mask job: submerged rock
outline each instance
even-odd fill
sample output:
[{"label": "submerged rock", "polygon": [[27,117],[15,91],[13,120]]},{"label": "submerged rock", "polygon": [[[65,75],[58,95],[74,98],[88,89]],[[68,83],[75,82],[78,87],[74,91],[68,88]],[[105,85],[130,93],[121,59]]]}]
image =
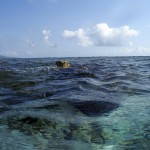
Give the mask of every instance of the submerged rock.
[{"label": "submerged rock", "polygon": [[118,107],[119,107],[119,104],[109,102],[103,101],[84,101],[80,102],[75,102],[72,104],[75,108],[79,109],[82,113],[88,116],[97,116],[102,114],[107,113],[113,110]]},{"label": "submerged rock", "polygon": [[70,63],[67,61],[56,61],[56,66],[58,67],[67,68],[71,67]]},{"label": "submerged rock", "polygon": [[34,108],[31,113],[31,108],[26,108],[28,109],[23,111],[15,109],[14,115],[12,111],[12,116],[8,115],[9,116],[4,119],[0,119],[0,124],[4,124],[8,126],[9,130],[16,131],[18,131],[22,133],[27,136],[40,137],[45,140],[54,140],[52,139],[58,140],[56,139],[68,141],[84,142],[87,144],[94,144],[102,146],[105,142],[105,140],[102,135],[102,132],[100,124],[96,124],[96,125],[92,123],[87,121],[87,117],[81,113],[79,109],[74,108],[70,103],[61,103],[63,104],[53,101],[55,102],[49,102],[48,104],[37,107],[34,107]]},{"label": "submerged rock", "polygon": [[[108,102],[99,101],[69,102],[62,102],[62,103],[54,101],[50,101],[44,105],[34,107],[34,109],[27,107],[27,109],[24,108],[24,110],[16,109],[13,115],[13,112],[9,113],[7,118],[7,113],[5,119],[0,119],[0,124],[4,124],[7,125],[10,131],[18,131],[23,134],[27,136],[31,136],[35,138],[40,137],[40,142],[45,140],[54,142],[58,140],[68,142],[77,142],[75,143],[82,142],[88,145],[89,143],[90,149],[98,149],[102,149],[106,142],[105,132],[104,132],[100,122],[96,122],[89,119],[93,119],[85,116],[85,115],[90,116],[100,115],[108,112],[116,108],[119,105]],[[71,145],[71,150],[75,146],[76,148],[76,143],[75,145]],[[56,143],[56,146],[60,146],[61,143]]]},{"label": "submerged rock", "polygon": [[[20,130],[19,131],[24,133],[26,135],[35,135],[40,134],[43,138],[47,139],[52,138],[52,137],[57,135],[57,136],[61,138],[65,137],[64,136],[62,132],[61,131],[63,127],[64,129],[66,125],[65,124],[58,121],[52,119],[52,120],[43,119],[35,117],[29,116],[25,116],[27,117],[19,118],[17,119],[13,118],[10,120],[6,120],[8,121],[7,123],[10,129],[16,130]],[[56,134],[60,134],[58,135]]]},{"label": "submerged rock", "polygon": [[[97,78],[97,76],[92,72],[87,68],[89,67],[87,67],[83,65],[83,66],[81,65],[77,66],[73,66],[72,68],[71,64],[67,61],[56,61],[56,66],[60,68],[59,71],[59,73],[67,75],[70,75],[74,77],[81,78]],[[67,68],[65,69],[60,69],[62,68]]]},{"label": "submerged rock", "polygon": [[68,122],[60,121],[53,119],[48,120],[31,116],[24,116],[22,119],[22,117],[17,119],[16,117],[14,118],[12,118],[6,121],[9,128],[10,129],[13,131],[14,130],[18,130],[24,134],[25,135],[29,136],[33,136],[35,137],[41,135],[39,136],[43,139],[54,140],[52,139],[58,140],[56,139],[63,140],[69,140],[81,141],[87,143],[100,144],[101,146],[105,143],[105,139],[102,136],[102,132],[100,126],[92,126],[94,125],[85,121],[79,122]]}]

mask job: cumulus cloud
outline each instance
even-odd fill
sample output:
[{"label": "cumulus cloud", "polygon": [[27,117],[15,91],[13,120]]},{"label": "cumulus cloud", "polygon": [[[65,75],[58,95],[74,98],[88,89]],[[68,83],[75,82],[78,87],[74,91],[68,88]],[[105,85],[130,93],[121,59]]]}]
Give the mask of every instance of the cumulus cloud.
[{"label": "cumulus cloud", "polygon": [[42,33],[44,42],[49,46],[52,47],[56,47],[57,45],[51,42],[50,39],[50,38],[52,35],[50,31],[50,30],[43,29]]},{"label": "cumulus cloud", "polygon": [[138,31],[135,30],[130,28],[129,26],[122,26],[118,28],[113,28],[109,27],[106,23],[99,23],[101,24],[96,24],[94,27],[90,28],[87,30],[85,30],[81,28],[77,30],[73,31],[68,30],[64,30],[63,35],[64,37],[69,39],[70,38],[74,38],[78,40],[78,44],[82,46],[86,46],[93,45],[98,47],[103,46],[120,46],[128,44],[130,45],[132,43],[130,40],[130,38],[138,35]]},{"label": "cumulus cloud", "polygon": [[93,29],[92,33],[95,39],[95,44],[98,46],[121,46],[126,44],[128,43],[126,42],[131,43],[131,41],[128,41],[129,37],[137,36],[138,34],[138,32],[136,30],[132,29],[131,30],[129,26],[124,26],[117,28],[111,28],[105,23],[100,23],[102,24],[97,24]]},{"label": "cumulus cloud", "polygon": [[92,45],[93,44],[91,40],[89,39],[91,38],[86,35],[86,31],[85,31],[81,28],[75,31],[72,31],[66,30],[63,32],[63,36],[66,38],[76,38],[78,40],[78,44],[84,47],[87,46]]}]

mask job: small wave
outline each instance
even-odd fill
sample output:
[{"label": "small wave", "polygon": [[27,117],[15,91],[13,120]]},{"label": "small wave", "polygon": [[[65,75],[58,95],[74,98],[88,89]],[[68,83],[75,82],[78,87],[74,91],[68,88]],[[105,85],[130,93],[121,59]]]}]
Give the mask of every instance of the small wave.
[{"label": "small wave", "polygon": [[103,82],[108,82],[118,80],[127,80],[127,77],[124,75],[115,75],[111,76],[113,75],[108,75],[104,77]]},{"label": "small wave", "polygon": [[120,91],[123,91],[121,92],[126,93],[132,95],[139,95],[147,93],[150,93],[150,90],[139,88],[129,86],[123,85],[121,86],[120,87]]},{"label": "small wave", "polygon": [[111,82],[107,82],[101,85],[107,88],[113,89],[121,86],[122,85],[129,85],[129,84],[123,81],[115,81]]},{"label": "small wave", "polygon": [[51,65],[52,66],[44,66],[36,67],[26,68],[26,71],[32,73],[41,73],[39,72],[47,73],[53,70],[56,70],[56,67]]},{"label": "small wave", "polygon": [[95,83],[88,80],[84,81],[78,81],[78,84],[81,85],[82,88],[84,89],[96,91],[107,93],[113,93],[114,91],[112,89],[102,86],[102,84],[95,84]]},{"label": "small wave", "polygon": [[23,82],[14,83],[10,86],[15,89],[19,89],[25,87],[35,86],[37,83],[36,81],[21,81]]},{"label": "small wave", "polygon": [[76,75],[77,77],[88,78],[96,78],[96,75],[94,73],[86,72],[77,72]]}]

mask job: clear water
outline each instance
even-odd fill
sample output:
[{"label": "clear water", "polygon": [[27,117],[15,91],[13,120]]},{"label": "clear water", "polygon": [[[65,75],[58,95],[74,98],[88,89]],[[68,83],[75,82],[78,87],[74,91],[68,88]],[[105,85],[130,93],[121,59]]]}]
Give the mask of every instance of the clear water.
[{"label": "clear water", "polygon": [[0,58],[0,150],[149,150],[150,148],[150,62],[150,57],[96,57],[91,58],[63,58],[64,60],[68,60],[73,66],[65,69],[56,67],[55,62],[61,58],[26,59],[22,59]]}]

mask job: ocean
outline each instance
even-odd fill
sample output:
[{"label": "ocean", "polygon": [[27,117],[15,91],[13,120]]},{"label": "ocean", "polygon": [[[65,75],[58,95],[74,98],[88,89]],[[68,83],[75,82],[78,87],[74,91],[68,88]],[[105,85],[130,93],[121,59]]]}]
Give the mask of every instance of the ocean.
[{"label": "ocean", "polygon": [[[150,148],[150,63],[150,57],[113,57],[57,58],[30,58],[26,59],[20,58],[4,58],[0,58],[0,150],[149,150]],[[55,63],[58,60],[66,60],[70,62],[71,66],[70,68],[61,68],[56,66]]]}]

